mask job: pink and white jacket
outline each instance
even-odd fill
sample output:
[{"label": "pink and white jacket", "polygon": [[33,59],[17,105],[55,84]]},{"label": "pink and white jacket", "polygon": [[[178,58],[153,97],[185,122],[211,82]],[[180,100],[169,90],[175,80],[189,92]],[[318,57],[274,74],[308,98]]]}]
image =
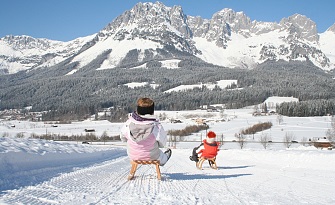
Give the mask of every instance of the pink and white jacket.
[{"label": "pink and white jacket", "polygon": [[127,148],[128,156],[133,160],[158,160],[161,152],[159,148],[163,148],[166,144],[167,140],[167,135],[163,128],[158,119],[154,118],[154,115],[139,115],[135,112],[128,115],[129,116],[123,127],[121,128],[121,132],[120,136],[121,140],[127,142]]}]

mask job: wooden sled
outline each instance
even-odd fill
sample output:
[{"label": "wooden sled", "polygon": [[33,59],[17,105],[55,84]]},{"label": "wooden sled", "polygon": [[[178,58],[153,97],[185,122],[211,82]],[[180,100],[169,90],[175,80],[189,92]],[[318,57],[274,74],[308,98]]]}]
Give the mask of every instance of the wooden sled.
[{"label": "wooden sled", "polygon": [[197,163],[196,162],[196,166],[198,169],[202,169],[202,166],[204,162],[205,161],[207,160],[208,161],[211,168],[214,169],[218,169],[216,162],[216,158],[215,157],[213,158],[209,158],[201,157]]},{"label": "wooden sled", "polygon": [[131,165],[132,165],[129,176],[128,175],[128,180],[130,180],[134,178],[135,173],[137,169],[138,164],[144,165],[148,165],[152,164],[156,166],[157,178],[159,180],[161,180],[161,174],[159,166],[160,165],[160,161],[158,160],[131,160]]}]

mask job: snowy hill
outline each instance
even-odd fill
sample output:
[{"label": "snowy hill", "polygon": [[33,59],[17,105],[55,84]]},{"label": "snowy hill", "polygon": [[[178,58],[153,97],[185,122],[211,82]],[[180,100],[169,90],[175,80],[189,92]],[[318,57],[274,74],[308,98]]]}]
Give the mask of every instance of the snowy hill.
[{"label": "snowy hill", "polygon": [[178,60],[192,57],[196,57],[208,63],[233,68],[237,67],[252,69],[258,64],[268,60],[303,61],[311,61],[315,65],[325,70],[334,69],[334,55],[331,49],[333,47],[331,42],[335,42],[334,28],[330,27],[325,33],[318,34],[315,23],[307,17],[299,14],[284,18],[279,23],[271,22],[262,22],[252,21],[246,14],[226,8],[214,13],[211,19],[204,19],[199,16],[195,17],[187,15],[180,6],[168,7],[159,2],[149,3],[139,3],[119,16],[94,35],[83,38],[79,38],[69,42],[57,42],[45,39],[36,39],[24,36],[7,36],[0,39],[0,73],[14,73],[18,71],[36,67],[46,67],[55,65],[65,59],[68,65],[77,65],[67,74],[73,74],[87,65],[93,70],[109,69],[119,67],[131,67],[154,60]]},{"label": "snowy hill", "polygon": [[[166,131],[180,129],[196,124],[196,119],[204,119],[210,130],[217,132],[217,140],[223,142],[217,157],[218,170],[210,169],[206,162],[203,166],[203,170],[198,170],[189,158],[193,148],[199,144],[206,134],[205,130],[187,136],[187,140],[174,143],[169,141],[166,146],[172,148],[172,156],[165,166],[161,167],[162,181],[157,180],[154,166],[148,165],[139,166],[133,181],[126,181],[131,167],[124,143],[119,141],[84,144],[79,141],[68,142],[34,139],[28,138],[34,135],[48,134],[53,136],[76,135],[85,135],[85,128],[95,129],[94,134],[99,137],[105,132],[110,136],[119,135],[122,123],[111,123],[107,121],[93,121],[89,120],[67,124],[48,124],[41,122],[19,121],[0,121],[0,171],[0,204],[123,204],[276,204],[280,205],[311,204],[326,205],[335,203],[334,195],[335,181],[334,171],[335,163],[335,150],[317,149],[303,139],[323,138],[331,125],[331,117],[283,117],[282,122],[278,124],[276,115],[253,116],[253,108],[227,110],[223,112],[208,112],[204,110],[174,111],[156,111],[155,115],[167,117],[161,122]],[[234,135],[244,129],[261,122],[270,122],[274,125],[270,129],[248,136],[248,143],[241,150]],[[271,97],[264,102],[271,104],[282,102],[296,101],[296,98]],[[286,133],[290,133],[297,142],[288,148],[282,143]],[[262,135],[269,135],[273,141],[265,150],[259,141]],[[172,123],[170,119],[178,119],[182,123]]]}]

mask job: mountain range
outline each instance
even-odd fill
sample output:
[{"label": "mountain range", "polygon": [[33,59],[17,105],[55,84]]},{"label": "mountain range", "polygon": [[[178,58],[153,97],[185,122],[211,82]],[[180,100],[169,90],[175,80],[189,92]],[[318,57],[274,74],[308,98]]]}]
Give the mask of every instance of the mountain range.
[{"label": "mountain range", "polygon": [[177,59],[194,59],[215,65],[231,68],[240,68],[253,69],[259,64],[269,60],[276,61],[282,60],[287,61],[308,61],[325,71],[329,71],[335,69],[335,23],[322,33],[317,33],[317,24],[304,15],[297,14],[284,18],[279,22],[266,22],[252,21],[244,12],[236,12],[231,9],[225,8],[213,14],[212,19],[205,19],[199,16],[192,16],[185,14],[181,6],[168,7],[160,2],[155,3],[138,3],[131,9],[126,11],[111,22],[103,29],[92,35],[75,39],[71,41],[64,42],[25,36],[7,36],[0,38],[0,75],[16,73],[20,71],[35,69],[47,69],[53,66],[60,65],[67,68],[66,74],[70,75],[82,69],[97,70],[119,68],[129,68],[137,66],[145,66],[150,62]]}]

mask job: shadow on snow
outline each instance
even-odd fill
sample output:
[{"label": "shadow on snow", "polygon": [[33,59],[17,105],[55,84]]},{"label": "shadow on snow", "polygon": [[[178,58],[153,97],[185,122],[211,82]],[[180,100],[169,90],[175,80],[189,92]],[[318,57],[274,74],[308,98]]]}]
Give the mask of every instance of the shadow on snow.
[{"label": "shadow on snow", "polygon": [[253,175],[251,174],[241,174],[223,175],[225,174],[220,175],[216,175],[200,174],[196,174],[178,173],[166,173],[167,178],[177,180],[187,180],[204,179],[223,179],[239,177]]}]

